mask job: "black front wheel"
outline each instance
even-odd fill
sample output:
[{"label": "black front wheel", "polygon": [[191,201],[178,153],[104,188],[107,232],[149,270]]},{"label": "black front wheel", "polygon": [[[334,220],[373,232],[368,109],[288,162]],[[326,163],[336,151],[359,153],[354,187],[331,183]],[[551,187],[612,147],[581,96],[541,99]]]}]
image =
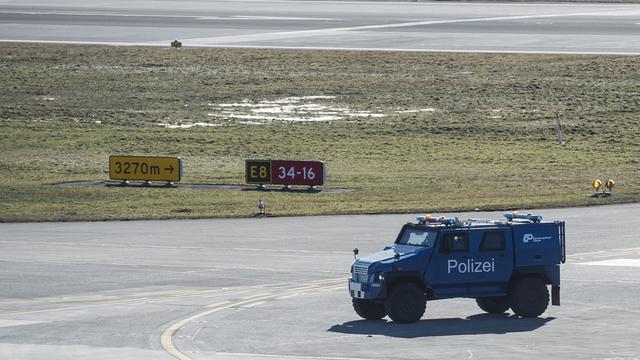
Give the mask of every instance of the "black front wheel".
[{"label": "black front wheel", "polygon": [[491,314],[501,314],[505,312],[509,309],[510,305],[508,296],[495,296],[491,297],[484,297],[476,298],[476,301],[479,307],[484,311]]},{"label": "black front wheel", "polygon": [[356,313],[361,317],[368,320],[379,320],[387,315],[384,304],[375,302],[371,300],[358,299],[354,298],[352,301],[353,307]]},{"label": "black front wheel", "polygon": [[426,295],[422,288],[412,283],[400,283],[392,288],[388,297],[386,300],[385,305],[386,310],[390,318],[397,323],[413,323],[418,321],[424,314],[426,307]]}]

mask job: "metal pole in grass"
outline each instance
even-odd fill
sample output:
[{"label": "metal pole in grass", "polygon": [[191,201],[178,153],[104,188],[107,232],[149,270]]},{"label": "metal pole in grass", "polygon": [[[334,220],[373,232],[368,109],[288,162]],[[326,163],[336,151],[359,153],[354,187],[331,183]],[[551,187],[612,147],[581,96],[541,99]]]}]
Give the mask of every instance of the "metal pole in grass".
[{"label": "metal pole in grass", "polygon": [[557,143],[560,145],[564,145],[565,143],[561,127],[560,118],[559,113],[556,113],[556,125],[557,139]]}]

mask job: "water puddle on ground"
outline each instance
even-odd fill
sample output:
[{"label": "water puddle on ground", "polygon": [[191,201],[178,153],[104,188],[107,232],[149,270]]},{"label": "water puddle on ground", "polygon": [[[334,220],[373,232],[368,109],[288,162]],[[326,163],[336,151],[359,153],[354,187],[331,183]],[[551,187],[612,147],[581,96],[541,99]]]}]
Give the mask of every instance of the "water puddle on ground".
[{"label": "water puddle on ground", "polygon": [[206,104],[212,109],[207,115],[211,121],[187,123],[161,123],[157,125],[168,128],[183,129],[195,127],[210,127],[221,126],[227,123],[237,123],[249,125],[263,125],[278,122],[298,123],[303,122],[325,122],[346,120],[356,118],[384,118],[386,114],[364,110],[356,110],[343,106],[337,106],[330,103],[337,97],[329,95],[318,95],[316,96],[288,97],[274,100],[263,100],[259,101],[245,100],[233,103],[212,103]]}]

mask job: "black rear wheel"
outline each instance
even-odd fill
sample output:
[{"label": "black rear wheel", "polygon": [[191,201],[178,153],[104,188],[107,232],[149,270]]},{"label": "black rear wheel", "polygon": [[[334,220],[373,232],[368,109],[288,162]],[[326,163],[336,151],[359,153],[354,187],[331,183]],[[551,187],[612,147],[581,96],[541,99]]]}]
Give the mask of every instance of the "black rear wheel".
[{"label": "black rear wheel", "polygon": [[516,315],[523,317],[536,317],[542,314],[548,306],[549,300],[549,292],[545,283],[539,277],[525,277],[515,282],[512,287],[509,295],[510,305],[511,308]]},{"label": "black rear wheel", "polygon": [[491,314],[499,314],[503,313],[509,309],[510,305],[508,296],[496,296],[492,297],[486,297],[476,298],[476,301],[479,307],[484,311]]},{"label": "black rear wheel", "polygon": [[379,320],[387,315],[384,304],[375,302],[370,300],[352,298],[353,307],[356,313],[361,317],[368,320]]},{"label": "black rear wheel", "polygon": [[386,310],[389,316],[394,322],[401,323],[413,323],[419,320],[424,314],[426,307],[426,295],[422,288],[412,283],[400,283],[392,288],[388,297],[385,303]]}]

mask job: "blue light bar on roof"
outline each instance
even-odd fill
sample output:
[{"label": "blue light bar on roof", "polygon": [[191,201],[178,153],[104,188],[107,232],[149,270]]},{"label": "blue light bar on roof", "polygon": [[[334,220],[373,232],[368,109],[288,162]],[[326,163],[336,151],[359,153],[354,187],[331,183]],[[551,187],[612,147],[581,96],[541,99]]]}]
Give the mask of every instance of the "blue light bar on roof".
[{"label": "blue light bar on roof", "polygon": [[513,221],[511,220],[517,219],[528,220],[534,222],[539,222],[542,220],[542,216],[540,215],[526,214],[519,214],[516,212],[512,213],[505,213],[504,216],[508,221]]}]

